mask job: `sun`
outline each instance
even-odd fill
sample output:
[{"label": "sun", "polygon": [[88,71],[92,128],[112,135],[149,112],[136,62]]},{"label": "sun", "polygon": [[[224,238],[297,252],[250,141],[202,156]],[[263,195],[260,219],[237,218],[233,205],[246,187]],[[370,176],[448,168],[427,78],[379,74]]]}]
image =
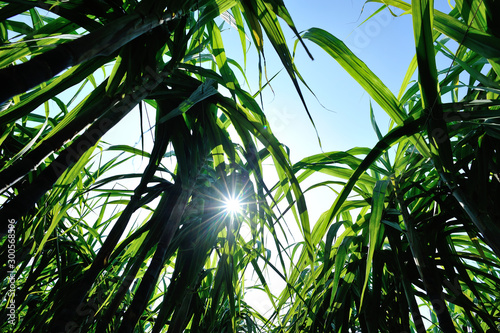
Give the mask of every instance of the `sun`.
[{"label": "sun", "polygon": [[235,198],[230,198],[226,200],[224,206],[225,206],[225,210],[230,213],[235,214],[239,213],[241,209],[241,203],[239,199]]}]

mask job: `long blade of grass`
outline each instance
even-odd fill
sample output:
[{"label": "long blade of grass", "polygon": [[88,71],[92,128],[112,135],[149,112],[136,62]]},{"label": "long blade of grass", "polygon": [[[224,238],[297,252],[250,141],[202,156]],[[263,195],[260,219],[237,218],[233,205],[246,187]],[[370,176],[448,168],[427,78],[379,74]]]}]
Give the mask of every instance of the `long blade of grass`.
[{"label": "long blade of grass", "polygon": [[368,255],[366,261],[366,266],[365,277],[360,299],[360,308],[362,308],[366,289],[368,284],[373,261],[374,254],[377,247],[380,246],[379,241],[380,237],[379,232],[381,228],[381,220],[385,205],[385,199],[387,188],[391,180],[387,179],[377,182],[373,191],[372,203],[372,207],[369,225],[369,244]]}]

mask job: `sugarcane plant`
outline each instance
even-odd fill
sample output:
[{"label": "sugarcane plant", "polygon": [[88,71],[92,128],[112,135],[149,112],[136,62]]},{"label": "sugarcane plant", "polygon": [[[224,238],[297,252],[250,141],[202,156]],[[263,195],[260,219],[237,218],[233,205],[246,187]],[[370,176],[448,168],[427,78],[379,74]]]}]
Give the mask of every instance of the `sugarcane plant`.
[{"label": "sugarcane plant", "polygon": [[[421,0],[409,4],[402,1],[383,1],[378,11],[401,9],[405,15],[412,15],[416,54],[410,65],[397,98],[383,83],[343,42],[324,30],[311,28],[302,37],[319,45],[353,77],[392,120],[390,131],[383,135],[374,118],[371,103],[370,113],[379,141],[373,148],[356,148],[343,152],[331,152],[308,157],[295,164],[293,169],[300,183],[318,171],[332,177],[312,186],[307,191],[326,186],[332,189],[333,204],[313,226],[312,241],[317,250],[314,260],[310,261],[305,246],[303,251],[296,250],[286,287],[280,295],[275,314],[283,325],[270,331],[283,332],[498,332],[500,328],[499,288],[500,220],[497,207],[500,202],[500,133],[498,129],[500,110],[500,52],[499,7],[496,1],[457,1],[448,14],[435,10],[432,1]],[[440,56],[448,59],[449,67],[438,69],[435,59]]]},{"label": "sugarcane plant", "polygon": [[[399,9],[412,16],[415,53],[397,96],[341,41],[327,31],[312,27],[300,35],[281,0],[127,1],[1,1],[0,77],[5,87],[1,92],[0,133],[1,230],[2,316],[8,317],[13,303],[16,308],[14,320],[3,323],[2,329],[26,332],[400,332],[498,332],[500,323],[499,292],[500,216],[496,208],[500,202],[500,136],[497,125],[500,112],[500,53],[499,4],[493,0],[456,1],[448,14],[433,9],[433,1],[383,1],[379,11]],[[388,132],[383,134],[369,105],[372,124],[380,141],[373,147],[321,153],[292,164],[283,145],[276,139],[256,98],[267,83],[252,95],[238,84],[245,76],[241,66],[226,54],[222,30],[225,23],[238,31],[244,54],[249,40],[264,61],[264,40],[273,46],[301,97],[298,75],[277,18],[282,18],[297,36],[297,43],[314,43],[326,51],[358,82],[392,121]],[[129,113],[154,114],[154,143],[152,149],[107,143],[103,136]],[[325,186],[332,189],[332,204],[311,227],[301,186],[317,173],[325,178],[305,191]],[[257,278],[255,287],[269,297],[272,313],[259,313],[245,301],[245,273],[251,270]],[[282,236],[288,214],[298,222],[302,240],[290,245]],[[135,156],[148,161],[144,171],[132,174],[120,168]],[[276,272],[286,286],[280,293],[269,289],[265,269]],[[270,186],[264,182],[264,160],[272,161],[279,181]],[[230,213],[224,202],[239,197],[238,213]],[[266,235],[271,235],[276,259],[265,246]],[[437,68],[436,57],[448,59],[449,67]],[[267,71],[259,67],[260,78]]]},{"label": "sugarcane plant", "polygon": [[[0,123],[2,205],[0,209],[2,266],[2,315],[10,320],[2,322],[2,329],[24,332],[255,332],[266,319],[245,302],[245,272],[250,266],[260,287],[273,299],[261,269],[266,253],[264,233],[272,234],[277,244],[276,209],[271,198],[278,189],[285,192],[292,210],[298,209],[297,222],[310,245],[308,214],[303,196],[285,149],[274,135],[256,98],[264,86],[261,74],[259,90],[253,95],[242,89],[237,79],[245,76],[239,64],[227,56],[221,31],[225,23],[239,32],[244,54],[250,39],[260,58],[264,58],[264,40],[273,46],[301,97],[296,70],[277,17],[282,19],[299,35],[282,1],[191,0],[187,1],[4,1],[0,3],[0,79],[2,83]],[[102,138],[128,114],[138,112],[142,119],[154,114],[152,150],[105,142]],[[280,182],[276,188],[264,184],[262,160],[273,159]],[[146,169],[136,174],[122,168],[134,155],[147,161]],[[239,199],[239,211],[233,214],[225,208],[226,200]],[[267,72],[259,61],[259,73]],[[10,247],[15,248],[11,259],[8,255]]]}]

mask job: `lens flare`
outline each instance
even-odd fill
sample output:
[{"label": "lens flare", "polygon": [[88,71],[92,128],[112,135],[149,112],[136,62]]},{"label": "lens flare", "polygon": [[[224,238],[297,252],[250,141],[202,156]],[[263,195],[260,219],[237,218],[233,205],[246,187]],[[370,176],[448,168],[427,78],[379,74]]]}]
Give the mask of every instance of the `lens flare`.
[{"label": "lens flare", "polygon": [[241,209],[241,201],[235,198],[229,198],[225,203],[225,208],[227,212],[235,214],[239,212]]}]

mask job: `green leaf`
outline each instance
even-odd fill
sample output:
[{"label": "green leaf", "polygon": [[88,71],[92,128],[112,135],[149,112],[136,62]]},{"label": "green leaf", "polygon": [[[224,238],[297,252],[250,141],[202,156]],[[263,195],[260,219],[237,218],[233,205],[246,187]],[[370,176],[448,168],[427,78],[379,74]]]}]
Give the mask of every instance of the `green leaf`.
[{"label": "green leaf", "polygon": [[162,123],[167,121],[173,118],[181,115],[188,111],[192,107],[196,104],[218,93],[217,89],[215,87],[215,81],[210,79],[200,84],[196,90],[185,100],[176,108],[164,116],[159,119],[158,123]]},{"label": "green leaf", "polygon": [[303,38],[310,40],[322,48],[338,62],[365,90],[399,126],[401,125],[407,116],[400,106],[396,98],[377,76],[356,56],[352,53],[346,45],[340,40],[326,31],[318,28],[312,28],[303,33]]},{"label": "green leaf", "polygon": [[53,217],[48,228],[44,233],[43,238],[38,245],[38,249],[34,255],[36,258],[43,249],[48,240],[52,235],[55,229],[63,217],[67,214],[67,210],[70,208],[71,204],[61,203],[58,201],[66,196],[64,194],[66,188],[73,183],[74,179],[77,178],[83,169],[87,164],[96,146],[93,146],[85,152],[79,160],[69,169],[63,173],[54,186],[55,190],[53,190],[49,199],[53,205],[53,211],[51,212]]},{"label": "green leaf", "polygon": [[235,76],[233,72],[230,68],[227,60],[220,30],[214,21],[212,24],[208,26],[208,30],[211,38],[212,44],[212,52],[216,60],[217,65],[226,84],[225,85],[231,92],[234,97],[234,91],[239,85]]},{"label": "green leaf", "polygon": [[433,152],[436,156],[434,160],[438,168],[442,168],[446,171],[452,170],[453,160],[450,141],[445,121],[443,119],[443,115],[434,48],[433,25],[433,0],[418,0],[412,2],[412,7],[413,27],[416,44],[416,50],[419,78],[419,84],[422,100],[422,105],[429,117],[427,129],[432,145],[438,152]]},{"label": "green leaf", "polygon": [[385,204],[385,199],[387,188],[391,180],[387,179],[377,182],[373,191],[372,204],[369,226],[369,245],[368,254],[366,262],[366,268],[363,287],[360,298],[360,307],[362,307],[366,288],[368,284],[375,251],[380,245],[380,235],[382,215],[383,215]]}]

